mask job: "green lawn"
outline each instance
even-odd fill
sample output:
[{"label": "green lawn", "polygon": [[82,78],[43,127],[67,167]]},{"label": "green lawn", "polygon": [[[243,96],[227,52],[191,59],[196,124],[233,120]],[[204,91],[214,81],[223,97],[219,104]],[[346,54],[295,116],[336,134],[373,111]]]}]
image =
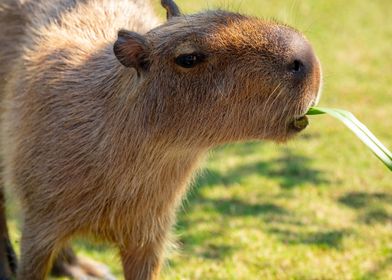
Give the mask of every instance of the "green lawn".
[{"label": "green lawn", "polygon": [[[376,159],[351,132],[336,120],[325,115],[312,117],[311,126],[295,140],[287,145],[278,145],[270,143],[249,143],[230,145],[216,149],[212,153],[179,215],[179,221],[174,232],[178,235],[179,249],[170,254],[168,264],[163,273],[163,279],[362,279],[392,279],[392,175],[384,165]],[[181,8],[187,12],[219,7],[267,18],[276,18],[303,31],[315,47],[324,68],[324,92],[320,105],[347,109],[352,112],[372,130],[387,147],[392,147],[392,1],[291,0],[267,1],[263,0],[213,1],[177,0]],[[77,241],[77,248],[80,253],[92,257],[109,265],[118,278],[122,280],[120,263],[115,251],[109,248],[90,245],[82,241]],[[12,207],[12,236],[18,237],[16,207]]]}]

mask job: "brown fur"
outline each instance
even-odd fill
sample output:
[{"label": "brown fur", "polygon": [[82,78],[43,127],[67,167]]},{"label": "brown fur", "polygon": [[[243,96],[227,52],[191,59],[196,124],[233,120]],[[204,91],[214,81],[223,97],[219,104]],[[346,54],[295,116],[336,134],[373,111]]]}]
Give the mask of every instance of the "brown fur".
[{"label": "brown fur", "polygon": [[[22,254],[18,279],[42,279],[46,277],[53,256],[74,235],[89,235],[117,245],[120,251],[126,279],[152,279],[157,277],[177,208],[186,191],[193,173],[209,148],[223,143],[253,139],[285,141],[297,132],[291,125],[293,119],[303,115],[315,99],[320,87],[320,67],[309,45],[300,33],[289,27],[272,22],[221,11],[210,11],[194,15],[173,17],[161,26],[144,0],[72,0],[64,1],[26,0],[0,10],[0,22],[16,17],[7,30],[0,47],[0,64],[8,67],[0,73],[0,78],[6,81],[3,91],[2,146],[5,184],[14,186],[21,200],[25,216],[21,246]],[[147,59],[144,68],[131,64],[129,69],[120,64],[112,50],[119,29],[127,29],[141,34],[146,45],[137,49],[124,45]],[[204,52],[207,59],[195,68],[185,69],[174,63],[175,57],[188,52]],[[306,74],[294,77],[287,67],[296,59],[306,60]]]}]

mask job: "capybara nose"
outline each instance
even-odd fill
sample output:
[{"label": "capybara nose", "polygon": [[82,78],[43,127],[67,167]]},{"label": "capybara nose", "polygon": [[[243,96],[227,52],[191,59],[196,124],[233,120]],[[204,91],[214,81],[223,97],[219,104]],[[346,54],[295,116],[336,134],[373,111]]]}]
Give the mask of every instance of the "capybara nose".
[{"label": "capybara nose", "polygon": [[304,63],[303,63],[301,59],[296,59],[291,63],[290,63],[288,67],[290,71],[296,74],[297,75],[301,75],[306,73],[304,72],[308,69],[307,68]]},{"label": "capybara nose", "polygon": [[314,67],[316,67],[317,61],[316,57],[309,43],[303,38],[298,35],[294,35],[292,40],[290,44],[291,54],[288,65],[288,69],[295,77],[299,79],[303,79],[307,76],[313,72]]}]

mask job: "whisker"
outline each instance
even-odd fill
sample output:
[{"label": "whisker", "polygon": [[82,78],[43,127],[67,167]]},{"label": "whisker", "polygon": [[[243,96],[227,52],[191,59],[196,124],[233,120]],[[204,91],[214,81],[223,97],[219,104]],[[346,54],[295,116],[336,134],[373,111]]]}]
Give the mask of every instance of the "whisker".
[{"label": "whisker", "polygon": [[[273,100],[269,105],[268,102],[271,96],[272,98],[273,94],[271,94],[269,98],[267,100],[265,104],[267,106],[269,106],[263,110],[267,113],[270,113],[270,111],[276,101],[282,93],[283,91],[284,93],[284,89],[285,88],[281,87]],[[272,123],[266,120],[264,124],[263,131],[263,133],[266,133],[267,131],[267,127],[269,123]],[[272,118],[271,121],[274,122],[274,118]],[[277,88],[280,87],[281,83],[280,83]]]}]

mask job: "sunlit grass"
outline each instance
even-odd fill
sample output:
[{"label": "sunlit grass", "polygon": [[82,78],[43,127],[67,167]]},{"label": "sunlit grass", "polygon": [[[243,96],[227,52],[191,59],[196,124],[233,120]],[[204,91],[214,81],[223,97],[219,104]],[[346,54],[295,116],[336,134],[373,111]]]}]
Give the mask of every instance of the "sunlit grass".
[{"label": "sunlit grass", "polygon": [[[277,145],[269,143],[249,143],[230,145],[216,149],[211,155],[182,209],[175,229],[180,249],[170,254],[168,264],[163,272],[163,279],[331,279],[383,280],[392,278],[392,175],[354,135],[334,119],[325,117],[313,117],[309,128],[296,139],[287,145]],[[392,46],[392,1],[285,0],[269,1],[265,0],[215,1],[177,0],[185,12],[195,12],[201,9],[221,7],[267,18],[276,18],[302,30],[314,46],[323,66],[324,76],[324,92],[320,105],[343,108],[352,112],[372,130],[387,147],[392,147],[391,119],[392,115]],[[76,247],[79,252],[109,265],[118,278],[122,280],[120,262],[114,249],[100,246],[92,246],[83,241],[76,241]],[[16,245],[19,236],[17,206],[10,211],[12,234]],[[9,206],[15,205],[10,198]]]}]

